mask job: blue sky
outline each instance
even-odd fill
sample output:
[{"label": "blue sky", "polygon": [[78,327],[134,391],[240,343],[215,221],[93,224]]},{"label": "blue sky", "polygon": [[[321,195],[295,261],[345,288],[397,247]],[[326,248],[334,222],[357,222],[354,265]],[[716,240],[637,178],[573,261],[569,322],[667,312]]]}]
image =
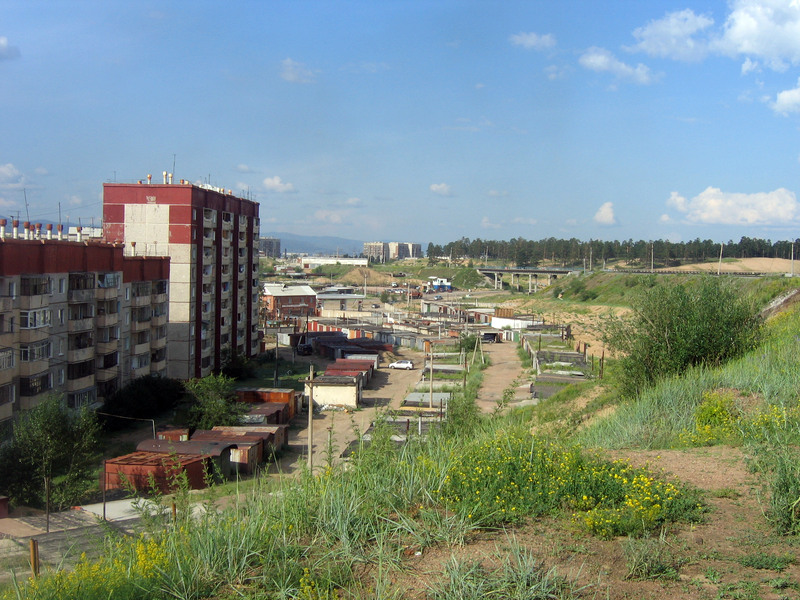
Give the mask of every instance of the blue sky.
[{"label": "blue sky", "polygon": [[228,188],[261,203],[262,230],[382,241],[445,242],[462,237],[492,239],[563,237],[602,239],[738,240],[742,236],[789,240],[800,234],[800,0],[515,2],[393,1],[133,2],[0,0],[0,215],[37,221],[62,219],[100,224],[103,181],[131,182],[174,169],[176,178]]}]

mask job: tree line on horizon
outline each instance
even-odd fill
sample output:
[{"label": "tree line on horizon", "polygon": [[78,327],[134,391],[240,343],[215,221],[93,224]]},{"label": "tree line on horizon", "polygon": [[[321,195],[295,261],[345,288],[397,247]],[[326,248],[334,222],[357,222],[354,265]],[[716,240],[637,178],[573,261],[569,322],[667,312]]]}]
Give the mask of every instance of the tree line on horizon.
[{"label": "tree line on horizon", "polygon": [[[661,266],[676,266],[685,263],[719,260],[721,244],[710,239],[702,240],[698,238],[685,242],[671,242],[667,240],[616,240],[612,241],[548,238],[540,240],[527,240],[523,238],[513,238],[509,240],[488,240],[463,238],[441,245],[428,243],[426,255],[432,262],[444,256],[450,259],[468,259],[475,262],[486,261],[499,261],[513,263],[518,267],[537,266],[542,263],[557,264],[563,266],[572,265],[585,261],[595,264],[605,261],[622,261],[630,265],[649,265],[651,261]],[[722,258],[754,258],[759,257],[788,259],[793,257],[793,247],[800,239],[774,242],[768,240],[743,236],[737,243],[732,240],[722,244]]]}]

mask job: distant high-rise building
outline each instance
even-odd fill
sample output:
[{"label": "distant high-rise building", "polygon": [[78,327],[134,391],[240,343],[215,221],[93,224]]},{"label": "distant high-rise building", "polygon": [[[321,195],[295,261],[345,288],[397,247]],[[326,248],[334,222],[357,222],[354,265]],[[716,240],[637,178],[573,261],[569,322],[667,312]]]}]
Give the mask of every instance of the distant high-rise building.
[{"label": "distant high-rise building", "polygon": [[124,242],[126,255],[167,256],[171,258],[168,332],[170,348],[168,376],[180,379],[203,377],[220,368],[227,351],[250,357],[259,351],[258,314],[259,292],[257,247],[259,232],[259,204],[234,196],[231,191],[209,186],[198,186],[184,181],[174,184],[164,174],[164,184],[135,184],[104,183],[104,233],[106,240]]},{"label": "distant high-rise building", "polygon": [[386,262],[389,258],[389,245],[384,242],[365,242],[363,253],[369,259],[376,262]]},{"label": "distant high-rise building", "polygon": [[281,240],[278,238],[271,238],[267,237],[259,239],[259,253],[267,257],[276,258],[281,258]]}]

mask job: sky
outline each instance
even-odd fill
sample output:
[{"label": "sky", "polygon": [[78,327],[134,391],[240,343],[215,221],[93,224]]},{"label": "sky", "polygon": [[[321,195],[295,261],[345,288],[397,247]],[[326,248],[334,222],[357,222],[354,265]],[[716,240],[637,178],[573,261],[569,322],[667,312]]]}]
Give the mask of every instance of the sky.
[{"label": "sky", "polygon": [[223,187],[260,203],[261,231],[373,241],[448,242],[464,237],[500,240],[515,238],[644,239],[737,241],[743,236],[782,240],[800,236],[800,0],[569,1],[374,1],[161,1],[0,0],[0,217],[100,225],[103,182],[132,182],[169,171],[177,179]]}]

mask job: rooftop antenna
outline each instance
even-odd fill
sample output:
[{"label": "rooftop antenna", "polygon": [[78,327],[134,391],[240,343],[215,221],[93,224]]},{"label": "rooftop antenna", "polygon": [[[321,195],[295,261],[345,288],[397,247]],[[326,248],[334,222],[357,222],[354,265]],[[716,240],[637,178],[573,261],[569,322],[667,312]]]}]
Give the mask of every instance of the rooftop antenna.
[{"label": "rooftop antenna", "polygon": [[23,188],[24,199],[25,203],[26,213],[26,217],[27,221],[30,221],[27,197],[25,188]]},{"label": "rooftop antenna", "polygon": [[58,216],[59,214],[58,221],[59,225],[63,224],[62,223],[61,210],[61,204],[62,203],[58,202]]},{"label": "rooftop antenna", "polygon": [[174,176],[175,173],[175,169],[176,155],[174,152],[173,157],[173,167],[172,172]]}]

